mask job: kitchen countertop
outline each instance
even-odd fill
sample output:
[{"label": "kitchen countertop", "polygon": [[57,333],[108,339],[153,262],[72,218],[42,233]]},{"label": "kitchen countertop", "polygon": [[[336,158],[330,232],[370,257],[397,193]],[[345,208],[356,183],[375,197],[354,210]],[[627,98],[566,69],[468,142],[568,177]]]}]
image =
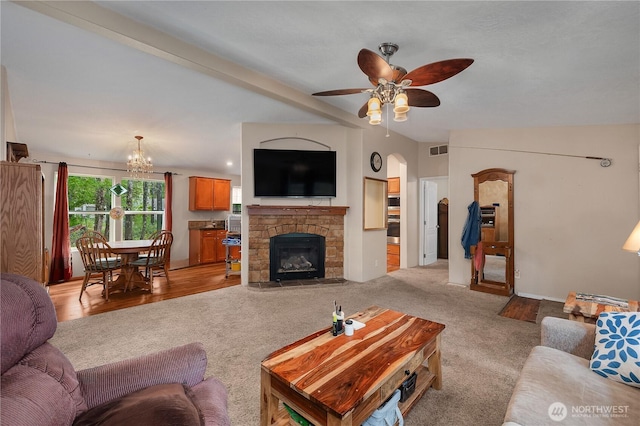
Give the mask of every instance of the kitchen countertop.
[{"label": "kitchen countertop", "polygon": [[205,230],[209,229],[218,230],[225,230],[225,220],[215,220],[211,221],[188,221],[188,230]]}]

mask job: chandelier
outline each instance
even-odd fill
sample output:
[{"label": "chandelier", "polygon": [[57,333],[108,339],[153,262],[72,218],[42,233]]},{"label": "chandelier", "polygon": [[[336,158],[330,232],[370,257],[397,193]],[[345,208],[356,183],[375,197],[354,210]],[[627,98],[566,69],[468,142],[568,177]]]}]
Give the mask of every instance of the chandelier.
[{"label": "chandelier", "polygon": [[141,147],[141,141],[143,138],[143,136],[135,136],[135,139],[137,139],[137,149],[134,148],[133,155],[129,155],[127,163],[127,171],[131,177],[136,178],[143,178],[153,172],[153,166],[150,157],[146,158],[144,157],[144,153]]}]

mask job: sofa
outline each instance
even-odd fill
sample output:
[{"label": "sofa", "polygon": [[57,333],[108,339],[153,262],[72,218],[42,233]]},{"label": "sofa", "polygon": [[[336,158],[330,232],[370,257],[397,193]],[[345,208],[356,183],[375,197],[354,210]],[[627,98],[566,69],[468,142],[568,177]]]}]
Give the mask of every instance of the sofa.
[{"label": "sofa", "polygon": [[596,335],[596,325],[552,317],[545,317],[541,324],[541,346],[534,347],[527,359],[517,381],[505,415],[503,426],[530,425],[638,425],[640,420],[640,389],[596,374],[590,367],[590,360],[593,354]]},{"label": "sofa", "polygon": [[45,288],[37,282],[23,276],[2,273],[0,277],[1,364],[1,403],[0,422],[3,426],[82,425],[96,424],[109,425],[195,425],[230,426],[227,410],[227,391],[224,385],[215,378],[204,378],[208,358],[201,343],[193,343],[143,356],[83,370],[76,371],[62,352],[48,342],[56,331],[57,323],[55,309]]}]

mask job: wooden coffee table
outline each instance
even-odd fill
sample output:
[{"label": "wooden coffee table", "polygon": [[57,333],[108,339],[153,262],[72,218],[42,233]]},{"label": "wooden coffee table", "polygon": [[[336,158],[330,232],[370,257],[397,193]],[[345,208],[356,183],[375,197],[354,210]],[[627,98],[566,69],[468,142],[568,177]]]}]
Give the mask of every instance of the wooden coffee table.
[{"label": "wooden coffee table", "polygon": [[581,322],[595,323],[598,317],[601,312],[635,312],[639,311],[639,303],[635,300],[625,300],[602,295],[595,295],[573,292],[569,292],[562,311],[569,314],[569,319]]},{"label": "wooden coffee table", "polygon": [[418,372],[415,392],[399,406],[403,414],[409,411],[420,397],[431,387],[439,390],[442,385],[440,353],[440,333],[445,329],[444,325],[391,310],[373,306],[360,313],[349,317],[366,324],[364,328],[355,331],[353,336],[333,336],[330,326],[270,354],[261,364],[261,381],[260,422],[261,426],[289,424],[289,415],[280,402],[285,403],[316,426],[359,426],[414,372]]}]

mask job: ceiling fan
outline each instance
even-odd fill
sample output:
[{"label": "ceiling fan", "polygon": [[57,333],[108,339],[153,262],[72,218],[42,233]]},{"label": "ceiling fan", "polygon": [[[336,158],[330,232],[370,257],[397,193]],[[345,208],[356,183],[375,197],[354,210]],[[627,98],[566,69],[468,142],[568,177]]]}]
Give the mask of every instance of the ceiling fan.
[{"label": "ceiling fan", "polygon": [[403,68],[390,63],[389,59],[399,48],[398,44],[386,42],[379,45],[378,49],[383,54],[384,58],[368,49],[361,49],[358,55],[357,60],[359,67],[368,77],[374,88],[360,88],[332,90],[314,93],[313,96],[331,96],[361,93],[370,93],[370,100],[360,108],[358,114],[359,118],[370,117],[370,124],[381,124],[381,106],[385,104],[394,104],[395,121],[405,121],[407,112],[411,106],[418,107],[436,107],[440,105],[440,99],[430,91],[411,87],[433,84],[447,79],[459,73],[472,64],[474,60],[465,58],[451,59],[424,65],[408,72]]}]

